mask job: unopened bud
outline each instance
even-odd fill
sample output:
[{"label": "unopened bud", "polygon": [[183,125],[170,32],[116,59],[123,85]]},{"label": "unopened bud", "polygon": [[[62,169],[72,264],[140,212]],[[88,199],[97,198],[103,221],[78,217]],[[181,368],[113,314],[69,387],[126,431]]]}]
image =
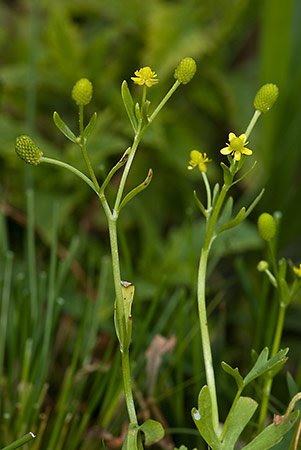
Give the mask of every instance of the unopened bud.
[{"label": "unopened bud", "polygon": [[271,108],[277,99],[278,97],[279,91],[278,87],[274,84],[269,83],[262,86],[257,93],[254,100],[254,108],[259,111],[265,113]]},{"label": "unopened bud", "polygon": [[263,260],[262,260],[258,263],[257,268],[257,269],[259,272],[263,272],[266,271],[269,267],[269,265],[267,261]]},{"label": "unopened bud", "polygon": [[267,213],[264,213],[259,216],[258,221],[258,229],[259,233],[264,240],[269,241],[275,236],[276,232],[276,224],[275,220],[272,215],[271,215]]},{"label": "unopened bud", "polygon": [[91,100],[93,91],[93,87],[91,82],[87,79],[85,78],[81,78],[83,79],[78,80],[74,86],[72,92],[72,97],[78,106],[83,106],[88,104]]},{"label": "unopened bud", "polygon": [[35,144],[32,139],[28,136],[21,136],[16,139],[16,144],[15,148],[16,152],[20,158],[22,158],[26,163],[37,166],[40,162],[40,158],[42,157],[43,153]]},{"label": "unopened bud", "polygon": [[181,83],[186,84],[190,82],[194,76],[197,68],[196,63],[194,59],[190,57],[187,57],[180,61],[180,62],[176,68],[175,70],[174,77],[175,78]]}]

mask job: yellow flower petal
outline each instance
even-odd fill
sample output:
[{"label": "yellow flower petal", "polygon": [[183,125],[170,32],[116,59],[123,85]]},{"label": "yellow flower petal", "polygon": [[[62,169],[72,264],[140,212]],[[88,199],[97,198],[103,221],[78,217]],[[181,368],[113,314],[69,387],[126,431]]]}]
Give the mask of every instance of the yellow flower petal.
[{"label": "yellow flower petal", "polygon": [[251,152],[253,151],[245,147],[242,149],[242,153],[246,155],[252,155],[253,152]]},{"label": "yellow flower petal", "polygon": [[228,146],[229,147],[225,147],[220,150],[220,153],[224,155],[228,155],[228,154],[232,153],[232,149]]},{"label": "yellow flower petal", "polygon": [[234,154],[234,158],[236,161],[240,161],[241,157],[241,152],[239,151],[235,151]]},{"label": "yellow flower petal", "polygon": [[242,141],[244,144],[246,142],[246,138],[247,139],[245,134],[241,134],[239,137]]},{"label": "yellow flower petal", "polygon": [[235,138],[236,138],[236,135],[232,132],[230,132],[228,137],[229,141],[230,141]]}]

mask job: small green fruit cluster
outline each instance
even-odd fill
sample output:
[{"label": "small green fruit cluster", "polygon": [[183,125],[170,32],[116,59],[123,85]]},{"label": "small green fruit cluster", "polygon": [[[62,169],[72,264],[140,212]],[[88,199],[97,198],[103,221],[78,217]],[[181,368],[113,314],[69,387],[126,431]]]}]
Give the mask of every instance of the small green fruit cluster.
[{"label": "small green fruit cluster", "polygon": [[78,106],[83,106],[88,104],[91,100],[93,91],[93,87],[91,82],[87,79],[85,78],[81,78],[83,79],[78,80],[74,86],[72,92],[72,97]]},{"label": "small green fruit cluster", "polygon": [[186,84],[190,82],[194,76],[197,68],[196,63],[194,59],[190,57],[187,57],[180,61],[180,62],[176,68],[175,70],[174,77],[176,79],[181,83]]},{"label": "small green fruit cluster", "polygon": [[15,148],[16,152],[20,158],[21,158],[27,163],[35,166],[39,164],[40,163],[40,159],[43,155],[43,153],[35,144],[29,136],[21,136],[16,139],[16,144]]},{"label": "small green fruit cluster", "polygon": [[276,101],[278,97],[279,91],[278,87],[274,84],[268,83],[261,87],[259,91],[257,93],[254,100],[254,108],[259,111],[265,113],[269,111],[269,110],[273,105]]}]

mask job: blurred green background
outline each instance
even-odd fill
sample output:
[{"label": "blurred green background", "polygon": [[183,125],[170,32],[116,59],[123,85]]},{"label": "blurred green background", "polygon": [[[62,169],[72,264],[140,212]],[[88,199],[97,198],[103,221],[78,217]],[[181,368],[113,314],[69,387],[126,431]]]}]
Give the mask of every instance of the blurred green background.
[{"label": "blurred green background", "polygon": [[[195,287],[198,257],[205,225],[191,195],[195,188],[202,199],[204,192],[199,171],[187,171],[190,150],[195,149],[206,153],[213,160],[207,169],[211,184],[221,180],[220,162],[224,159],[219,151],[225,144],[229,132],[244,133],[253,113],[253,98],[261,85],[268,82],[276,83],[280,91],[279,99],[271,111],[262,117],[249,139],[249,145],[258,163],[252,174],[232,190],[237,209],[249,203],[265,185],[265,195],[247,223],[235,231],[226,233],[213,251],[208,288],[208,298],[216,365],[222,359],[245,370],[250,364],[250,350],[254,345],[258,351],[271,339],[268,327],[258,327],[254,338],[264,281],[256,270],[256,263],[265,256],[264,246],[256,231],[256,220],[261,211],[282,213],[279,241],[279,256],[285,256],[296,265],[301,262],[301,177],[301,106],[301,3],[297,0],[222,0],[214,1],[181,0],[175,1],[103,0],[1,0],[0,7],[0,203],[8,225],[10,247],[22,263],[26,223],[26,189],[33,188],[35,192],[37,256],[39,270],[46,270],[51,238],[53,204],[59,202],[59,254],[62,259],[74,236],[80,238],[75,263],[60,293],[65,301],[64,311],[76,320],[81,313],[82,298],[94,298],[101,260],[106,262],[109,251],[107,230],[104,215],[92,191],[71,174],[51,166],[27,167],[14,153],[15,138],[22,134],[30,134],[46,156],[61,159],[83,170],[84,166],[79,150],[59,133],[51,119],[54,110],[77,132],[77,109],[71,98],[72,87],[79,78],[86,77],[93,81],[94,97],[85,111],[86,119],[97,110],[98,120],[88,148],[93,165],[101,181],[131,142],[132,131],[121,100],[120,85],[125,78],[137,100],[142,92],[129,80],[135,70],[147,65],[158,74],[160,83],[147,91],[153,107],[159,102],[173,82],[173,71],[182,57],[191,56],[197,61],[198,70],[192,82],[179,88],[145,135],[130,175],[128,189],[141,183],[150,167],[155,171],[150,187],[132,201],[121,214],[119,226],[122,267],[122,277],[136,284],[133,348],[137,392],[143,396],[147,393],[144,353],[157,332],[167,337],[178,335],[176,350],[164,356],[161,376],[152,395],[170,427],[192,427],[189,410],[196,403],[198,390],[204,382],[195,301]],[[289,309],[282,346],[291,346],[288,368],[301,385],[300,354],[300,331],[301,315],[300,298]],[[103,339],[114,339],[112,316],[113,293],[109,269],[108,282],[99,319],[99,332]],[[225,378],[218,388],[222,406],[228,407],[233,393],[229,380]],[[288,392],[284,386],[275,391],[281,406],[288,403]],[[195,442],[180,432],[173,437],[176,444]],[[267,320],[276,310],[268,293]],[[104,425],[118,434],[113,418]],[[149,322],[145,328],[145,311],[151,311]],[[113,198],[115,179],[107,197]],[[102,359],[101,351],[94,356]]]}]

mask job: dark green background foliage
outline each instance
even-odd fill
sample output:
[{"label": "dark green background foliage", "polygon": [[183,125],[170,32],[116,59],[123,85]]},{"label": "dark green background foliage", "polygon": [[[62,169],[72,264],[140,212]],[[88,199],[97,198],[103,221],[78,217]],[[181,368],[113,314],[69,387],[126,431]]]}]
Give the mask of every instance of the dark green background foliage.
[{"label": "dark green background foliage", "polygon": [[[75,322],[82,309],[82,298],[94,298],[100,265],[107,264],[108,238],[104,215],[92,191],[70,173],[44,164],[36,168],[26,167],[14,152],[15,138],[21,134],[30,134],[46,156],[61,159],[83,170],[84,166],[79,149],[58,132],[51,118],[55,109],[70,127],[77,133],[77,109],[71,98],[72,87],[79,78],[86,77],[92,81],[94,89],[93,99],[85,111],[87,121],[95,110],[98,114],[97,125],[87,148],[100,181],[131,143],[132,132],[120,95],[120,84],[125,78],[137,100],[142,91],[129,80],[135,70],[148,65],[157,73],[160,83],[148,90],[148,98],[156,105],[172,84],[174,68],[183,57],[190,56],[197,60],[198,70],[192,82],[179,88],[144,136],[131,173],[128,190],[143,181],[150,167],[155,171],[151,185],[122,211],[119,225],[123,278],[135,282],[133,353],[135,388],[144,399],[148,393],[145,371],[145,351],[157,332],[167,337],[177,334],[177,349],[165,356],[153,394],[157,405],[170,428],[193,428],[189,410],[196,402],[198,391],[204,382],[195,298],[195,287],[198,258],[205,226],[191,194],[195,188],[202,199],[204,190],[199,171],[187,171],[190,150],[195,149],[207,153],[212,162],[208,166],[208,177],[212,184],[221,180],[220,161],[226,159],[219,153],[231,130],[237,134],[244,132],[253,113],[252,102],[258,88],[266,82],[277,83],[280,91],[279,99],[271,111],[262,117],[249,139],[249,147],[258,163],[252,174],[232,190],[237,209],[248,204],[264,185],[265,195],[247,223],[222,236],[213,250],[208,283],[208,298],[214,354],[217,368],[221,358],[244,371],[250,364],[250,350],[254,345],[257,351],[270,342],[271,332],[267,325],[276,312],[273,294],[256,270],[256,263],[265,256],[264,246],[256,231],[255,223],[260,211],[283,213],[279,235],[279,255],[288,257],[295,264],[301,263],[300,209],[301,83],[301,3],[297,0],[223,0],[213,1],[181,0],[177,1],[157,0],[145,2],[138,0],[40,0],[1,1],[0,8],[0,201],[7,218],[10,246],[21,264],[26,223],[25,188],[35,187],[38,270],[47,270],[48,250],[51,245],[51,218],[54,201],[60,204],[59,226],[60,258],[74,236],[79,236],[76,264],[61,289],[67,311]],[[289,309],[282,346],[291,346],[288,368],[301,385],[300,351],[300,297]],[[95,358],[100,361],[106,349],[105,343],[114,340],[112,316],[113,295],[110,273],[107,269],[107,286],[99,319],[100,346],[95,349]],[[103,418],[94,413],[96,424],[117,435],[125,418],[125,409],[117,407],[117,412]],[[230,380],[217,369],[220,404],[226,411],[234,392]],[[274,391],[280,402],[273,405],[281,411],[288,402],[288,391],[283,385]],[[184,431],[174,435],[175,444],[200,445]],[[268,299],[267,318],[257,315],[264,295]],[[55,403],[60,377],[54,376],[50,404]],[[60,363],[67,364],[68,349],[63,348]],[[111,199],[118,180],[114,179],[107,196]]]}]

